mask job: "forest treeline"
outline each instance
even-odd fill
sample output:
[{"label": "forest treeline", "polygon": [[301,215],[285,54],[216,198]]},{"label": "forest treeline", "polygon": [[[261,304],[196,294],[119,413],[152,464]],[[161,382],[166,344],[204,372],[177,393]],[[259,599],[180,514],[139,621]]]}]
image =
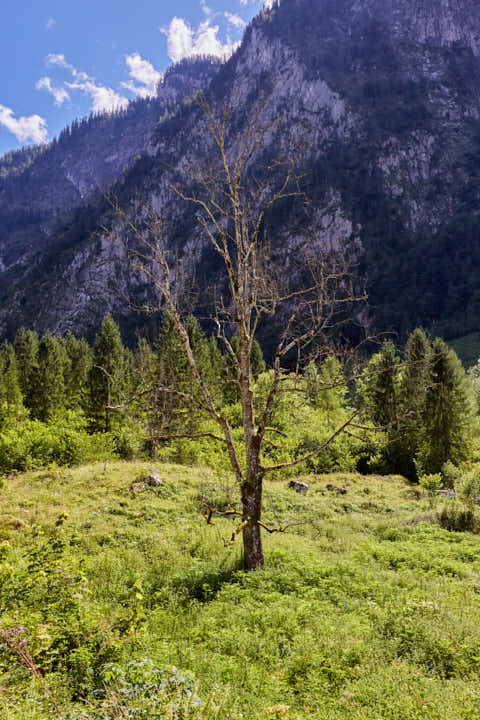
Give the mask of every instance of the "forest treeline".
[{"label": "forest treeline", "polygon": [[[166,319],[154,345],[141,338],[133,351],[123,344],[119,328],[111,316],[107,314],[92,345],[70,333],[61,338],[46,332],[41,338],[33,331],[20,328],[12,342],[0,345],[0,471],[24,470],[54,463],[66,465],[119,456],[124,458],[145,457],[212,466],[227,471],[229,466],[226,447],[215,438],[215,429],[203,408],[201,398],[173,323]],[[388,340],[357,371],[346,374],[334,355],[319,362],[312,361],[300,372],[286,375],[275,411],[265,454],[274,462],[304,454],[325,442],[339,427],[347,426],[318,456],[311,456],[303,469],[309,472],[358,469],[364,472],[400,473],[413,480],[425,474],[441,472],[447,462],[457,467],[476,460],[479,453],[478,410],[477,396],[480,372],[478,366],[467,375],[455,353],[439,338],[432,342],[422,329],[414,330],[401,352]],[[217,407],[227,417],[239,447],[242,442],[242,418],[234,365],[215,337],[206,335],[192,316],[187,324],[191,345],[200,373],[213,392]],[[255,343],[251,360],[256,408],[261,410],[268,397],[271,381],[259,344]]]}]

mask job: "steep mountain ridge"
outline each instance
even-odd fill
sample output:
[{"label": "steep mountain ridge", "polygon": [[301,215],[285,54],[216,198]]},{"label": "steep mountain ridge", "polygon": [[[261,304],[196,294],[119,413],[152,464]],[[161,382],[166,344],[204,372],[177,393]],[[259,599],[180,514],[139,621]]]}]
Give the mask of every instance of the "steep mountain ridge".
[{"label": "steep mountain ridge", "polygon": [[[480,6],[469,0],[284,0],[253,20],[237,53],[224,65],[206,73],[185,90],[181,73],[167,78],[163,96],[125,117],[94,119],[104,129],[95,142],[94,123],[80,126],[65,141],[83,132],[83,149],[75,163],[59,143],[36,158],[20,176],[0,182],[0,211],[4,230],[0,239],[1,332],[8,335],[21,323],[62,332],[71,329],[81,334],[93,330],[107,309],[131,324],[128,298],[147,297],[148,291],[120,260],[122,253],[99,229],[109,222],[119,225],[95,190],[98,185],[113,192],[123,206],[154,207],[163,215],[170,245],[177,252],[187,251],[197,264],[199,281],[207,283],[219,268],[195,221],[194,213],[178,200],[170,186],[181,177],[185,183],[185,167],[195,168],[210,152],[209,137],[199,107],[181,101],[202,87],[219,105],[234,97],[238,107],[230,140],[233,147],[247,120],[249,108],[262,93],[269,92],[263,121],[277,120],[261,151],[264,158],[280,147],[287,153],[299,140],[305,140],[300,162],[305,170],[310,206],[285,205],[269,218],[269,230],[281,259],[288,265],[288,257],[307,231],[354,248],[370,290],[372,323],[402,333],[415,324],[436,325],[448,335],[479,328],[480,284],[475,268],[480,261],[479,205],[480,201]],[[101,154],[104,171],[93,180],[87,151]],[[57,175],[63,194],[41,172]],[[123,122],[123,131],[117,134],[112,130]]]}]

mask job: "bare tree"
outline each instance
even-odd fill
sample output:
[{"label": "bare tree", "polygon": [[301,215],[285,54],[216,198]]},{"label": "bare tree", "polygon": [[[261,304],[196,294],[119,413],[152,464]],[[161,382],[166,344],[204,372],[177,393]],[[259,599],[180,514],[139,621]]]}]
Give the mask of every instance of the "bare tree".
[{"label": "bare tree", "polygon": [[[239,487],[242,507],[240,528],[243,538],[245,570],[263,568],[262,528],[271,531],[262,522],[263,481],[267,474],[300,464],[320,453],[354,422],[355,413],[324,442],[303,455],[281,464],[267,464],[263,454],[276,406],[293,362],[298,370],[312,351],[325,348],[325,340],[331,331],[352,318],[354,304],[366,300],[364,291],[356,292],[354,276],[342,250],[323,243],[321,237],[299,237],[292,252],[283,255],[272,248],[267,234],[268,214],[274,206],[289,199],[300,205],[304,202],[295,154],[287,158],[283,149],[272,161],[259,161],[275,132],[275,123],[266,122],[268,104],[265,98],[258,102],[239,132],[234,129],[235,113],[232,105],[218,109],[201,98],[199,102],[209,144],[203,163],[187,164],[188,182],[185,177],[171,187],[177,197],[194,206],[203,240],[212,247],[221,259],[224,271],[223,280],[216,289],[211,317],[233,366],[242,410],[243,442],[240,446],[235,442],[230,425],[198,365],[190,341],[180,300],[183,288],[181,269],[187,265],[173,257],[165,236],[161,218],[155,212],[140,221],[117,207],[118,212],[135,239],[128,247],[131,265],[154,285],[157,301],[148,310],[165,310],[173,322],[184,349],[197,392],[192,398],[218,426],[220,432],[208,434],[211,438],[224,443]],[[255,410],[251,366],[252,346],[259,329],[267,321],[274,325],[277,340],[272,362],[270,387],[262,411]],[[231,341],[233,333],[237,338],[235,350]]]}]

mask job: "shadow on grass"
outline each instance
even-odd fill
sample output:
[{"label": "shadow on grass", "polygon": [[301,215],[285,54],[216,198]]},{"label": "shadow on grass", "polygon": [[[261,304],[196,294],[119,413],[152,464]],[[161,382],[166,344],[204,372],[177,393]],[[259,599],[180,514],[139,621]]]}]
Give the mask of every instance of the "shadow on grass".
[{"label": "shadow on grass", "polygon": [[228,564],[224,563],[217,567],[197,568],[189,570],[183,575],[172,578],[170,585],[171,590],[182,602],[188,602],[193,600],[204,603],[213,600],[220,591],[226,585],[230,585],[239,582],[239,574],[243,569],[243,558],[240,556],[233,561],[229,559]]}]

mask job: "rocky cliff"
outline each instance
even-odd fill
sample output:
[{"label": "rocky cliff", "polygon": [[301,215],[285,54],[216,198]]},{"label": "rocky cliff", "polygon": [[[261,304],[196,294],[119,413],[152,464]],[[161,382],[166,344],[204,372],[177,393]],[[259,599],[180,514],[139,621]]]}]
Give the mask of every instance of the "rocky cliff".
[{"label": "rocky cliff", "polygon": [[101,229],[109,223],[118,225],[102,195],[107,191],[116,195],[123,207],[154,208],[163,215],[170,245],[177,253],[188,251],[198,265],[197,276],[205,282],[216,272],[215,258],[209,252],[192,212],[182,205],[170,186],[180,178],[188,184],[185,167],[193,168],[209,156],[209,137],[200,110],[187,99],[201,87],[219,106],[235,97],[237,109],[230,143],[243,132],[250,107],[261,94],[269,94],[262,120],[275,121],[260,153],[263,160],[281,147],[287,155],[301,140],[301,163],[310,204],[306,210],[291,202],[269,218],[269,233],[285,263],[298,238],[306,233],[353,248],[369,288],[372,324],[401,333],[418,324],[433,326],[450,336],[479,328],[480,284],[475,267],[480,260],[480,7],[472,0],[283,0],[253,20],[237,53],[222,67],[189,63],[168,75],[157,99],[133,105],[123,116],[94,118],[70,128],[57,142],[0,181],[1,234],[0,239],[0,331],[6,335],[21,324],[87,334],[108,310],[132,324],[129,301],[150,292],[120,259],[122,252]]}]

